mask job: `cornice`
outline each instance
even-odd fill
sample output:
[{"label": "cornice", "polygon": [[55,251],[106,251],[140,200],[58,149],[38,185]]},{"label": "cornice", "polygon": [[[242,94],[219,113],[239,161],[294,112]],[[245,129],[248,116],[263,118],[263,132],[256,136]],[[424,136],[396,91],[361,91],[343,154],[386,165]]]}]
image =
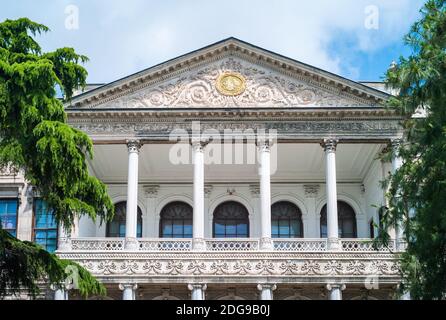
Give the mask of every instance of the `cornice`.
[{"label": "cornice", "polygon": [[243,109],[238,109],[111,109],[107,110],[89,109],[68,109],[67,111],[69,122],[87,121],[104,122],[112,122],[116,120],[120,122],[159,122],[173,120],[177,121],[180,119],[184,121],[242,121],[272,121],[277,120],[298,121],[325,120],[329,121],[344,120],[404,120],[402,116],[398,115],[396,111],[382,108],[328,109],[279,109],[275,108]]}]

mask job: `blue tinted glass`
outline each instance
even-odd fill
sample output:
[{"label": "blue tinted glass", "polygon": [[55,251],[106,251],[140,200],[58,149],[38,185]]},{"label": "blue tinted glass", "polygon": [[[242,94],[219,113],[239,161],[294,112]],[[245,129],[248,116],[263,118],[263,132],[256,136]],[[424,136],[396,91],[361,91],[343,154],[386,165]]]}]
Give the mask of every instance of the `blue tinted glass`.
[{"label": "blue tinted glass", "polygon": [[125,225],[123,224],[119,224],[119,237],[125,237]]},{"label": "blue tinted glass", "polygon": [[10,233],[15,236],[15,231],[17,223],[17,200],[12,199],[14,200],[0,200],[0,221],[3,229],[9,229]]},{"label": "blue tinted glass", "polygon": [[47,231],[39,230],[40,231],[35,231],[35,238],[38,239],[45,239],[47,236]]},{"label": "blue tinted glass", "polygon": [[113,234],[117,234],[119,229],[119,223],[115,222],[110,222],[109,225],[109,233]]},{"label": "blue tinted glass", "polygon": [[45,228],[47,224],[47,215],[37,214],[36,213],[36,218],[35,227],[38,228]]},{"label": "blue tinted glass", "polygon": [[193,229],[192,225],[188,224],[189,225],[184,225],[184,234],[187,235],[192,235]]},{"label": "blue tinted glass", "polygon": [[215,223],[215,234],[222,235],[226,234],[225,233],[225,229],[224,225],[223,225],[219,223]]},{"label": "blue tinted glass", "polygon": [[172,228],[171,221],[166,221],[162,228],[162,234],[166,235],[169,234],[169,235],[172,234]]},{"label": "blue tinted glass", "polygon": [[321,225],[321,236],[322,238],[326,238],[327,236],[327,226],[325,225]]},{"label": "blue tinted glass", "polygon": [[277,225],[278,224],[273,223],[275,224],[272,224],[272,235],[273,237],[277,237],[279,233],[279,229]]},{"label": "blue tinted glass", "polygon": [[[228,234],[235,235],[236,233],[236,225],[234,224],[230,224],[226,225],[226,234]],[[230,223],[229,221],[228,223]]]},{"label": "blue tinted glass", "polygon": [[287,220],[280,220],[279,223],[279,234],[282,235],[289,235],[290,232],[289,227],[289,221]]},{"label": "blue tinted glass", "polygon": [[290,236],[295,237],[300,235],[301,234],[300,230],[300,226],[298,222],[296,221],[292,221],[291,224],[290,232]]},{"label": "blue tinted glass", "polygon": [[143,225],[139,224],[137,226],[137,237],[142,237],[142,226]]},{"label": "blue tinted glass", "polygon": [[242,235],[247,236],[248,232],[248,228],[247,224],[238,224],[237,227],[237,233],[238,235]]},{"label": "blue tinted glass", "polygon": [[49,229],[47,232],[47,238],[56,239],[57,237],[57,230],[53,229]]},{"label": "blue tinted glass", "polygon": [[183,228],[182,224],[175,223],[173,226],[173,234],[177,235],[181,235],[183,232]]}]

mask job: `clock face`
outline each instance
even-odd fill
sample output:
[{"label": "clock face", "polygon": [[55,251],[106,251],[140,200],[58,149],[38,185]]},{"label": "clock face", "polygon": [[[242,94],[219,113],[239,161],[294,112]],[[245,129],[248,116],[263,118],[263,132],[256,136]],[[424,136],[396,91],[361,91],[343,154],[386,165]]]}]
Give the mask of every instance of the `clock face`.
[{"label": "clock face", "polygon": [[241,74],[233,72],[226,72],[219,76],[217,80],[216,87],[219,92],[224,95],[229,96],[236,96],[241,94],[245,91],[246,85],[246,80]]}]

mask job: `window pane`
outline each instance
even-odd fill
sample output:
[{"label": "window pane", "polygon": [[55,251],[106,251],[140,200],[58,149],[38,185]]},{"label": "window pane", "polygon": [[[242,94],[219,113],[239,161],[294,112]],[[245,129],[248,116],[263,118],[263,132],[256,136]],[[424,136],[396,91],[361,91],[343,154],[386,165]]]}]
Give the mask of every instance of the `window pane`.
[{"label": "window pane", "polygon": [[192,223],[193,209],[189,204],[182,202],[177,202],[170,203],[163,208],[160,214],[160,224],[162,227],[160,230],[160,237],[169,238],[167,237],[180,238],[192,238]]},{"label": "window pane", "polygon": [[176,224],[173,225],[173,234],[178,235],[182,235],[183,233],[183,228],[182,224],[177,224],[177,221],[176,223],[175,221]]},{"label": "window pane", "polygon": [[214,225],[215,229],[215,234],[217,234],[224,235],[225,233],[225,228],[223,224],[217,222],[216,221]]},{"label": "window pane", "polygon": [[234,221],[228,221],[228,224],[226,226],[226,234],[236,235],[234,234],[238,233],[236,231],[236,225]]},{"label": "window pane", "polygon": [[214,236],[217,237],[233,238],[236,237],[249,237],[249,216],[248,212],[244,206],[237,202],[230,201],[219,205],[214,212]]},{"label": "window pane", "polygon": [[238,224],[237,227],[237,234],[239,235],[246,236],[247,238],[248,230],[248,226],[246,224],[242,223],[243,224]]},{"label": "window pane", "polygon": [[327,238],[327,226],[325,225],[321,225],[321,237],[323,238]]},{"label": "window pane", "polygon": [[279,229],[278,226],[277,221],[273,221],[272,226],[272,237],[278,237],[279,233]]},{"label": "window pane", "polygon": [[172,221],[168,220],[168,221],[163,222],[162,229],[162,233],[166,235],[171,235],[172,233],[172,224],[171,226]]},{"label": "window pane", "polygon": [[290,237],[301,237],[302,235],[300,228],[300,223],[299,225],[298,221],[293,221],[291,222],[290,231]]},{"label": "window pane", "polygon": [[3,199],[5,200],[0,200],[0,223],[3,229],[4,229],[10,233],[11,235],[16,236],[17,218],[17,200],[15,199]]},{"label": "window pane", "polygon": [[193,228],[191,224],[186,224],[184,227],[184,238],[191,238],[193,233]]},{"label": "window pane", "polygon": [[289,235],[289,221],[287,220],[280,220],[279,223],[279,234],[282,235]]}]

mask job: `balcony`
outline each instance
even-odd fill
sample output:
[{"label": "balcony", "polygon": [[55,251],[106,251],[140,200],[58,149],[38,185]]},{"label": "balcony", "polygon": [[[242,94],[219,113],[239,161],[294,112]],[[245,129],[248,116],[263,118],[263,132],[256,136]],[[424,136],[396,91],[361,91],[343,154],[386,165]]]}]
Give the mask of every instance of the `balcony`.
[{"label": "balcony", "polygon": [[103,281],[109,283],[119,283],[125,281],[136,281],[140,283],[187,283],[191,281],[202,281],[206,283],[249,283],[268,280],[277,283],[326,283],[330,281],[341,280],[345,283],[363,284],[371,280],[386,284],[396,284],[400,282],[397,245],[395,241],[391,241],[388,247],[374,248],[371,239],[339,239],[339,250],[328,250],[327,239],[273,239],[273,250],[265,251],[260,248],[260,239],[206,239],[204,249],[199,251],[193,249],[192,239],[139,239],[135,250],[127,250],[124,238],[72,238],[62,243],[57,253],[61,258],[70,259],[78,262]]},{"label": "balcony", "polygon": [[[125,238],[76,238],[67,240],[61,252],[128,252],[125,248]],[[138,240],[137,252],[159,253],[164,252],[194,252],[192,248],[192,239],[148,239],[142,238]],[[316,253],[329,252],[326,239],[278,239],[273,241],[274,252],[295,252]],[[206,252],[263,252],[260,248],[260,239],[238,239],[205,239]],[[340,250],[335,252],[387,253],[392,253],[396,251],[396,244],[394,240],[390,241],[388,245],[375,248],[371,239],[340,239]]]}]

